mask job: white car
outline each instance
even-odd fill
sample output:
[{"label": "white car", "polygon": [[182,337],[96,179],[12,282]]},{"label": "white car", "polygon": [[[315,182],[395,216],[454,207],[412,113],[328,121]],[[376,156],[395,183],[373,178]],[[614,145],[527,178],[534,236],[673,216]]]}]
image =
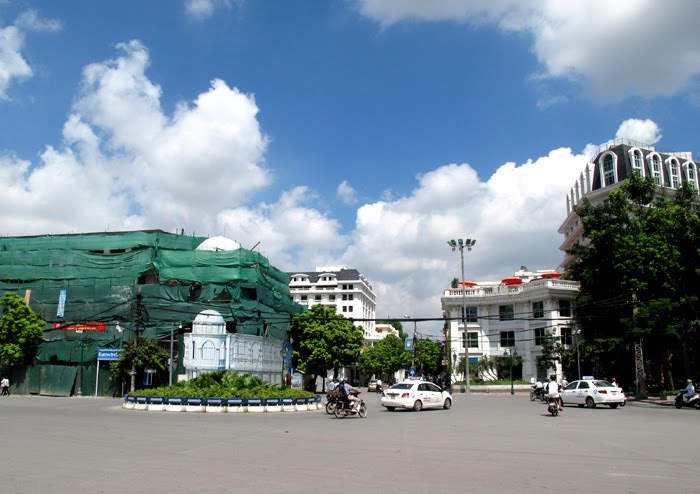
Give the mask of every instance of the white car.
[{"label": "white car", "polygon": [[401,382],[394,385],[382,393],[381,405],[389,411],[393,411],[398,408],[411,409],[416,411],[420,411],[424,408],[440,408],[449,409],[452,405],[452,398],[449,392],[443,390],[435,384],[425,381],[414,381]]},{"label": "white car", "polygon": [[607,405],[613,409],[623,405],[627,402],[623,390],[607,381],[601,380],[587,379],[583,380],[574,381],[567,385],[560,394],[563,404],[576,404],[581,407],[586,406],[589,408],[594,408],[599,404]]}]

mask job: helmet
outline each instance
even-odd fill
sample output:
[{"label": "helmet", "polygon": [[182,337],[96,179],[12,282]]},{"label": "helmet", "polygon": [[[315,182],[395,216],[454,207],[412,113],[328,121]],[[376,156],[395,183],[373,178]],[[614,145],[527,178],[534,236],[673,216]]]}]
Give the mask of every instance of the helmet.
[{"label": "helmet", "polygon": [[689,383],[692,383],[693,382],[692,379],[687,379],[688,384]]}]

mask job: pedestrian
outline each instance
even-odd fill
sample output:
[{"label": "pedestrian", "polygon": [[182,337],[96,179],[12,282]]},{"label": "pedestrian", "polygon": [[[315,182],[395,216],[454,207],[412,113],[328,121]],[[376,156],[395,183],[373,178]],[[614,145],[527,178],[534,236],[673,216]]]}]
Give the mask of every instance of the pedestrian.
[{"label": "pedestrian", "polygon": [[10,396],[10,383],[8,378],[4,376],[0,382],[0,386],[2,390],[0,394],[2,396]]}]

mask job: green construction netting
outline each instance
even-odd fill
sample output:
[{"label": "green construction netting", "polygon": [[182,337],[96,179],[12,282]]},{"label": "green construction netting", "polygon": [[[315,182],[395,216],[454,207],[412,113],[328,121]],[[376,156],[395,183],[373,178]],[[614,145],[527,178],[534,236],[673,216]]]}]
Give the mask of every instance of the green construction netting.
[{"label": "green construction netting", "polygon": [[[30,305],[47,323],[44,341],[36,358],[40,364],[67,363],[69,367],[82,361],[85,367],[93,369],[98,347],[117,347],[135,337],[137,314],[141,316],[140,336],[153,339],[167,339],[180,325],[189,326],[196,316],[204,310],[215,310],[222,315],[230,331],[282,340],[286,338],[292,316],[305,310],[290,299],[288,275],[274,267],[258,252],[242,249],[231,251],[198,251],[194,250],[205,238],[179,236],[159,231],[142,231],[96,234],[0,238],[0,295],[8,291],[29,297]],[[97,331],[74,332],[66,324],[106,323]],[[45,368],[40,380],[59,378]],[[62,290],[65,294],[62,317],[58,316]],[[136,297],[140,290],[142,296],[139,304]]]},{"label": "green construction netting", "polygon": [[78,392],[77,381],[80,381],[80,391],[83,396],[95,396],[95,388],[97,384],[97,396],[113,397],[122,395],[122,383],[115,380],[109,368],[108,362],[101,362],[98,376],[96,366],[83,365],[81,369],[78,365],[71,366],[67,365],[36,365],[29,367],[21,367],[14,369],[11,382],[14,394],[34,394],[50,396],[70,396]]},{"label": "green construction netting", "polygon": [[153,247],[162,249],[183,250],[193,250],[207,238],[172,234],[157,230],[151,231],[116,232],[81,234],[49,235],[0,238],[0,250],[36,250],[40,251],[54,249],[94,251],[135,249],[145,247]]}]

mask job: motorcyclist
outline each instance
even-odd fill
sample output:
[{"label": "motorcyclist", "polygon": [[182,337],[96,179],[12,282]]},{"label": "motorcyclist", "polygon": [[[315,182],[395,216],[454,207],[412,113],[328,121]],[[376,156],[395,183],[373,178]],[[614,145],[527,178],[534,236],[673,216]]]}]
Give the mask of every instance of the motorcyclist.
[{"label": "motorcyclist", "polygon": [[338,387],[340,398],[343,402],[345,407],[349,409],[355,409],[359,400],[353,395],[359,393],[359,391],[352,387],[344,378],[340,378],[338,383]]},{"label": "motorcyclist", "polygon": [[687,382],[687,387],[682,390],[684,403],[685,402],[686,403],[695,395],[696,391],[692,379],[688,379]]},{"label": "motorcyclist", "polygon": [[541,397],[543,395],[544,389],[544,384],[539,380],[538,380],[535,385],[535,393],[536,395]]},{"label": "motorcyclist", "polygon": [[560,395],[560,386],[556,380],[556,375],[550,375],[550,380],[547,385],[547,395],[548,399],[556,400],[558,407],[559,411],[563,410],[562,409],[562,403]]}]

